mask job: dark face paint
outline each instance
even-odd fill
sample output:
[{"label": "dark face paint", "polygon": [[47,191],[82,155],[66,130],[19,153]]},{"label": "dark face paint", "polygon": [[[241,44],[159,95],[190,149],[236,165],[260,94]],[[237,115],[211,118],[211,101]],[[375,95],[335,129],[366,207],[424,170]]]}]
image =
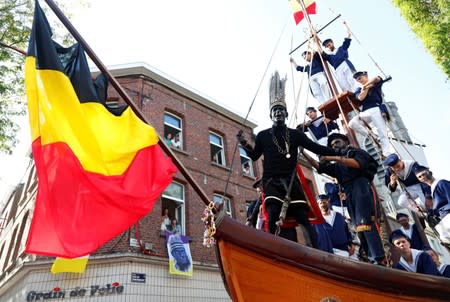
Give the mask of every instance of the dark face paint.
[{"label": "dark face paint", "polygon": [[278,106],[273,107],[271,111],[271,118],[275,126],[276,125],[284,125],[288,114],[287,113],[286,108],[285,108],[282,106],[276,105]]}]

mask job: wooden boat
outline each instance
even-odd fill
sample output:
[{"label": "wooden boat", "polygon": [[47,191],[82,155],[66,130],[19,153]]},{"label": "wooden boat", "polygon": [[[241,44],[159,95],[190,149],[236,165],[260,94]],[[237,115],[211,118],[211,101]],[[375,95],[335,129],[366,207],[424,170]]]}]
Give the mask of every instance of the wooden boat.
[{"label": "wooden boat", "polygon": [[[231,298],[236,301],[344,301],[450,301],[450,279],[406,272],[356,261],[308,247],[252,228],[232,219],[223,211],[216,211],[214,216],[216,229],[214,234],[217,259],[225,285]],[[76,40],[84,46],[85,50],[96,65],[108,78],[119,94],[143,121],[148,120],[131,100],[124,90],[52,0],[45,0]],[[160,139],[159,145],[173,160],[173,162],[205,204],[211,211],[215,210],[207,195],[168,146]],[[343,93],[338,97],[339,103],[345,108],[344,112],[350,111],[352,95]],[[333,100],[328,100],[323,110],[337,116],[338,112],[333,106]]]},{"label": "wooden boat", "polygon": [[217,259],[222,271],[222,277],[231,298],[235,301],[356,301],[450,301],[450,279],[406,272],[390,268],[352,260],[305,246],[246,226],[220,212],[217,216],[216,224],[217,230],[215,235]]}]

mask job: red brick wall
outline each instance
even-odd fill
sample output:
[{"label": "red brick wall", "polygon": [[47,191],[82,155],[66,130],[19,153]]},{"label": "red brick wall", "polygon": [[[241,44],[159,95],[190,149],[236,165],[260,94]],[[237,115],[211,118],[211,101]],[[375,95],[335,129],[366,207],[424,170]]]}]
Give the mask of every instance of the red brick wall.
[{"label": "red brick wall", "polygon": [[[234,155],[233,172],[227,190],[227,196],[231,197],[233,218],[245,223],[246,211],[245,202],[256,198],[256,191],[251,187],[255,179],[243,176],[240,163],[239,150],[234,153],[236,142],[236,133],[243,127],[231,119],[161,85],[140,77],[124,77],[119,80],[133,100],[142,110],[158,133],[162,136],[164,127],[163,115],[165,111],[172,113],[183,119],[183,152],[173,149],[178,157],[208,196],[212,197],[215,192],[223,195],[230,168],[221,167],[210,162],[209,130],[222,135],[224,141],[226,165],[230,166],[233,154]],[[215,262],[214,250],[203,247],[202,242],[204,226],[200,218],[205,206],[193,189],[187,183],[179,171],[175,177],[177,181],[185,185],[185,207],[186,233],[191,239],[190,248],[194,261]],[[165,256],[167,255],[164,238],[160,236],[161,210],[161,204],[159,200],[150,214],[140,221],[139,232],[140,239],[153,244],[153,249],[158,253]],[[129,238],[135,238],[135,228],[117,237],[100,249],[98,253],[138,250],[129,246]],[[252,130],[248,127],[243,130],[248,138]],[[118,96],[111,88],[108,96]],[[255,174],[258,175],[259,168],[254,167]]]}]

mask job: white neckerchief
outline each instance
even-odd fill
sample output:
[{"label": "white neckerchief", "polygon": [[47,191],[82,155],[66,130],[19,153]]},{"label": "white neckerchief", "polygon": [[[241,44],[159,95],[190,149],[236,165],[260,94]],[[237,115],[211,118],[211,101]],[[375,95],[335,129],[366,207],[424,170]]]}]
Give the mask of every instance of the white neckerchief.
[{"label": "white neckerchief", "polygon": [[411,249],[413,261],[411,265],[402,257],[401,257],[399,262],[400,262],[403,267],[408,271],[413,272],[417,272],[417,262],[419,257],[418,256],[423,252],[415,249]]},{"label": "white neckerchief", "polygon": [[445,270],[447,266],[447,264],[442,264],[438,267],[438,271],[443,275]]},{"label": "white neckerchief", "polygon": [[330,210],[330,215],[323,215],[324,218],[327,223],[332,226],[334,225],[334,222],[336,214],[333,210]]},{"label": "white neckerchief", "polygon": [[400,228],[403,233],[410,239],[412,238],[412,229],[413,229],[411,225],[410,225],[409,229],[405,229],[403,226]]},{"label": "white neckerchief", "polygon": [[396,173],[401,179],[405,180],[411,172],[412,167],[415,162],[410,160],[403,160],[404,165],[404,169]]},{"label": "white neckerchief", "polygon": [[432,183],[430,187],[431,187],[431,194],[433,197],[433,209],[436,209],[437,205],[437,201],[438,202],[434,197],[434,192],[437,185],[440,180],[441,179],[435,179],[433,183]]},{"label": "white neckerchief", "polygon": [[430,184],[431,190],[431,194],[434,195],[434,191],[437,185],[440,180],[441,179],[435,179],[431,185]]}]

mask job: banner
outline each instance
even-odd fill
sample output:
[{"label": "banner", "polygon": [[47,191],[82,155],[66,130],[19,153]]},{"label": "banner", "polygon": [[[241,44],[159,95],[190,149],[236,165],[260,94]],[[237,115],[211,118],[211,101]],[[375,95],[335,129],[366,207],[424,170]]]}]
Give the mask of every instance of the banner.
[{"label": "banner", "polygon": [[169,258],[169,273],[177,275],[192,276],[193,270],[193,263],[190,250],[188,238],[187,236],[166,232],[166,237],[168,254]]}]

